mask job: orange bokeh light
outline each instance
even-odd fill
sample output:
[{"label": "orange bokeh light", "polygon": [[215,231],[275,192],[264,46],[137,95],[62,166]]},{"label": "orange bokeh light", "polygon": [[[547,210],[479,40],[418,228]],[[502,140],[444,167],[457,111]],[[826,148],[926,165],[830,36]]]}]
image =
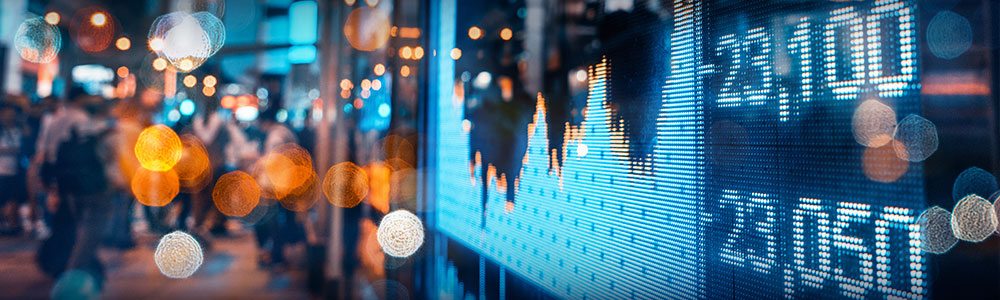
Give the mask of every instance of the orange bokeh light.
[{"label": "orange bokeh light", "polygon": [[469,28],[468,32],[468,36],[473,40],[477,40],[482,37],[482,31],[479,27],[475,26],[473,26]]},{"label": "orange bokeh light", "polygon": [[55,12],[50,12],[45,15],[45,20],[48,24],[53,25],[57,25],[59,22],[61,17],[60,17],[59,13]]},{"label": "orange bokeh light", "polygon": [[101,52],[108,48],[115,40],[115,28],[113,20],[104,9],[97,7],[78,9],[69,25],[70,35],[79,47],[86,52]]},{"label": "orange bokeh light", "polygon": [[400,47],[399,53],[400,57],[404,59],[410,59],[412,55],[412,50],[409,46],[405,46],[401,48]]},{"label": "orange bokeh light", "polygon": [[130,49],[131,45],[131,40],[126,37],[120,37],[116,42],[116,46],[119,50],[124,51]]},{"label": "orange bokeh light", "polygon": [[383,139],[382,144],[382,153],[387,160],[394,158],[398,158],[404,161],[410,166],[414,165],[416,153],[412,143],[407,139],[394,134],[390,134]]},{"label": "orange bokeh light", "polygon": [[312,166],[312,160],[309,152],[294,143],[289,143],[278,146],[263,157],[254,165],[253,176],[257,181],[263,197],[277,199],[281,205],[287,209],[295,211],[305,211],[311,208],[319,198],[313,197],[317,176]]},{"label": "orange bokeh light", "polygon": [[404,77],[408,77],[410,74],[410,69],[409,67],[404,65],[400,69],[400,75]]},{"label": "orange bokeh light", "polygon": [[206,75],[203,79],[203,85],[210,87],[214,87],[217,83],[217,79],[215,76],[211,75]]},{"label": "orange bokeh light", "polygon": [[153,68],[157,71],[163,71],[167,66],[167,62],[165,59],[161,58],[158,58],[154,59],[152,64]]},{"label": "orange bokeh light", "polygon": [[204,86],[202,90],[204,96],[209,97],[213,96],[214,95],[216,91],[214,87],[210,86]]},{"label": "orange bokeh light", "polygon": [[458,48],[453,48],[450,52],[450,56],[453,60],[457,60],[461,58],[462,54],[462,51]]},{"label": "orange bokeh light", "polygon": [[334,205],[340,207],[353,207],[358,205],[367,195],[369,191],[369,181],[367,172],[363,169],[351,162],[343,162],[333,166],[327,170],[323,180],[322,187],[324,194],[329,202]]},{"label": "orange bokeh light", "polygon": [[413,59],[417,60],[421,59],[424,55],[424,50],[422,47],[418,46],[414,48],[413,53]]},{"label": "orange bokeh light", "polygon": [[190,88],[195,86],[197,84],[197,80],[195,76],[193,75],[188,75],[183,78],[183,83],[185,86]]},{"label": "orange bokeh light", "polygon": [[862,168],[866,177],[874,181],[885,183],[893,182],[897,180],[907,172],[909,163],[906,159],[900,159],[897,155],[898,151],[894,151],[894,147],[905,147],[899,141],[892,140],[887,144],[880,147],[867,147],[862,156]]},{"label": "orange bokeh light", "polygon": [[131,182],[131,190],[138,201],[144,205],[157,207],[164,206],[170,203],[179,192],[179,180],[177,174],[174,170],[160,171],[153,171],[143,168],[137,168],[133,175]]},{"label": "orange bokeh light", "polygon": [[206,149],[200,140],[192,134],[185,134],[180,137],[182,148],[182,153],[181,158],[174,167],[178,177],[180,186],[185,192],[194,193],[198,192],[207,185],[212,174],[211,165]]},{"label": "orange bokeh light", "polygon": [[116,70],[116,74],[120,77],[123,78],[127,77],[129,74],[129,69],[123,65]]},{"label": "orange bokeh light", "polygon": [[504,41],[509,40],[512,38],[513,34],[512,30],[508,28],[503,28],[500,33],[500,35],[501,39],[506,40]]},{"label": "orange bokeh light", "polygon": [[248,174],[242,171],[233,171],[220,177],[215,186],[212,195],[213,201],[220,212],[227,216],[242,217],[247,215],[258,205],[260,196],[260,189],[256,181]]},{"label": "orange bokeh light", "polygon": [[353,9],[347,18],[343,28],[343,32],[350,45],[356,49],[362,51],[373,51],[384,46],[388,40],[390,35],[390,20],[388,15],[381,10],[370,7],[361,7]]},{"label": "orange bokeh light", "polygon": [[136,156],[143,168],[154,171],[164,171],[169,170],[174,167],[181,158],[182,152],[182,147],[180,139],[176,133],[170,128],[164,125],[155,125],[145,128],[138,138],[134,148]]},{"label": "orange bokeh light", "polygon": [[[385,72],[385,66],[382,64],[378,64],[376,65],[375,65],[373,70],[375,75],[378,76],[382,76]],[[343,89],[343,84],[342,87]]]},{"label": "orange bokeh light", "polygon": [[223,108],[230,109],[234,108],[236,105],[236,99],[234,96],[230,95],[226,95],[225,97],[224,95],[220,101],[220,104]]}]

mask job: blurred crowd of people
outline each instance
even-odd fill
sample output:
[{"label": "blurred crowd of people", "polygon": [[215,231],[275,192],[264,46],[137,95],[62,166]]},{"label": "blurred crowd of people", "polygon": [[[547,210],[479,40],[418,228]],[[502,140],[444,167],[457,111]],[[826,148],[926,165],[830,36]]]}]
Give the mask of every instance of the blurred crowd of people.
[{"label": "blurred crowd of people", "polygon": [[285,245],[306,241],[306,234],[301,215],[282,209],[271,209],[275,200],[261,199],[262,203],[270,201],[270,206],[262,205],[253,213],[252,222],[229,220],[214,207],[212,197],[213,186],[220,176],[234,170],[250,171],[257,158],[278,146],[287,143],[298,143],[312,153],[311,129],[293,130],[277,119],[277,109],[264,109],[256,120],[249,122],[237,121],[229,110],[219,109],[218,100],[210,98],[200,103],[196,114],[182,118],[172,126],[176,133],[194,135],[205,145],[212,174],[203,188],[182,190],[168,206],[153,207],[137,204],[132,194],[131,176],[139,166],[133,148],[142,130],[153,124],[154,115],[162,110],[163,96],[155,90],[140,90],[133,98],[109,99],[89,94],[82,87],[72,87],[64,99],[50,96],[32,101],[25,96],[7,95],[0,104],[0,235],[29,235],[42,241],[37,254],[38,267],[54,278],[66,270],[88,271],[99,283],[103,283],[104,271],[96,251],[100,246],[127,249],[137,245],[132,233],[144,231],[163,234],[175,230],[184,230],[198,238],[203,248],[210,248],[211,237],[227,235],[240,225],[252,226],[260,249],[259,264],[263,267],[282,267],[285,262],[282,252]]}]

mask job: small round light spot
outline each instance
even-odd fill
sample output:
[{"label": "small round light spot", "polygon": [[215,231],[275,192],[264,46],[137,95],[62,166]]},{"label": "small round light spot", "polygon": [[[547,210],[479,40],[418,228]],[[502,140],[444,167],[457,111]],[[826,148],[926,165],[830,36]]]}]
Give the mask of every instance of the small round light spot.
[{"label": "small round light spot", "polygon": [[215,76],[211,75],[206,75],[202,81],[203,85],[207,86],[208,87],[214,87],[217,83],[217,79]]},{"label": "small round light spot", "polygon": [[468,32],[468,36],[473,40],[477,40],[482,37],[482,31],[479,27],[475,26],[473,26],[469,28]]},{"label": "small round light spot", "polygon": [[124,51],[130,49],[131,45],[131,40],[126,37],[122,37],[117,40],[116,41],[116,46],[119,50]]},{"label": "small round light spot", "polygon": [[183,83],[185,86],[190,88],[195,86],[197,84],[197,80],[195,76],[191,75],[184,76]]},{"label": "small round light spot", "polygon": [[59,13],[55,12],[50,12],[45,15],[45,20],[48,24],[53,25],[57,25],[59,22],[61,17],[60,17]]},{"label": "small round light spot", "polygon": [[93,14],[92,13],[90,20],[91,24],[95,26],[100,27],[105,25],[107,20],[107,15],[102,12],[97,12]]},{"label": "small round light spot", "polygon": [[504,41],[509,40],[512,38],[513,34],[512,30],[509,28],[503,28],[500,33],[500,35],[501,39],[506,40]]}]

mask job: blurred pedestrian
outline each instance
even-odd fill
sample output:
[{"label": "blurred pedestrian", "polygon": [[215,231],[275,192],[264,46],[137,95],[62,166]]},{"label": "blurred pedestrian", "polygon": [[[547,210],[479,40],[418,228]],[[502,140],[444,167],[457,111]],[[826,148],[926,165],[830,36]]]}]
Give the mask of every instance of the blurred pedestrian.
[{"label": "blurred pedestrian", "polygon": [[6,103],[0,103],[0,192],[0,230],[0,234],[7,235],[20,234],[24,228],[18,215],[18,208],[27,201],[26,191],[25,170],[21,167],[23,128],[17,122],[20,109],[16,106]]}]

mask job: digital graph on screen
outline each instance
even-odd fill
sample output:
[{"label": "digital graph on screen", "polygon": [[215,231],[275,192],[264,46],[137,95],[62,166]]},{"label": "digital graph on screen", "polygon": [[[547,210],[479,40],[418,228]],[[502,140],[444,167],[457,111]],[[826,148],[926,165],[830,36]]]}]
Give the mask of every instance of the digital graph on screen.
[{"label": "digital graph on screen", "polygon": [[[470,142],[469,126],[462,98],[450,94],[437,105],[436,229],[555,296],[574,299],[597,298],[924,298],[928,293],[927,256],[920,251],[917,215],[926,207],[921,164],[902,161],[891,155],[892,143],[877,147],[860,146],[852,130],[852,118],[863,101],[878,100],[901,118],[920,110],[915,0],[885,0],[869,2],[806,2],[763,8],[739,1],[677,1],[663,54],[648,62],[659,65],[657,96],[638,100],[656,104],[647,140],[626,133],[625,123],[619,120],[614,90],[628,88],[628,82],[614,82],[616,71],[632,69],[616,65],[616,55],[608,55],[587,67],[587,101],[580,124],[551,124],[545,94],[539,94],[526,131],[527,145],[518,170],[501,171],[475,151]],[[555,141],[550,141],[551,126],[561,126],[564,133]],[[640,156],[630,149],[646,146],[653,150]]]}]

